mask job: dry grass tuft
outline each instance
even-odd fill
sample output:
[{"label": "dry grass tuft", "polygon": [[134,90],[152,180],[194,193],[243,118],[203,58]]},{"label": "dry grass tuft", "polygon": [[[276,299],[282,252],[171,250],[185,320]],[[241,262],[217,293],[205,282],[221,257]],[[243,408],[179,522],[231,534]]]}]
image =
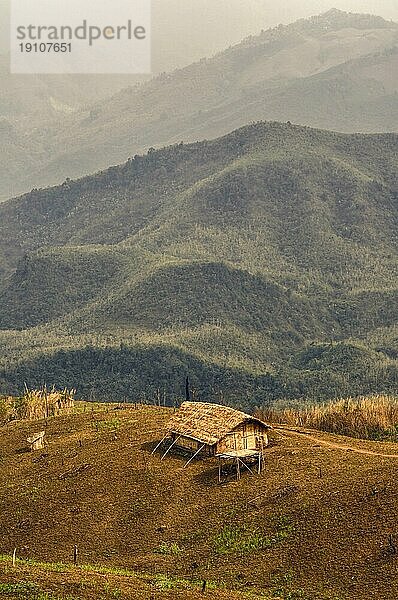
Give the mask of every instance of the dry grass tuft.
[{"label": "dry grass tuft", "polygon": [[312,405],[307,407],[287,408],[279,408],[275,406],[265,407],[258,411],[256,416],[267,422],[282,423],[290,425],[307,427],[332,433],[365,439],[388,439],[398,441],[398,398],[382,395],[377,396],[342,399],[320,405]]},{"label": "dry grass tuft", "polygon": [[18,398],[8,397],[0,398],[0,422],[6,422],[12,420],[35,420],[42,419],[63,414],[69,414],[73,410],[75,390],[65,389],[59,392],[54,388],[50,391],[45,387],[39,390],[30,390],[26,389],[24,395]]}]

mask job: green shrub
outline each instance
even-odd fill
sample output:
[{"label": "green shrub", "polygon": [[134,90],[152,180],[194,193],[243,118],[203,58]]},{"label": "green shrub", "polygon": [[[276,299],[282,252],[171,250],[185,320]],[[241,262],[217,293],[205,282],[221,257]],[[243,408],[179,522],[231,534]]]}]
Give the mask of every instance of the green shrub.
[{"label": "green shrub", "polygon": [[173,542],[169,543],[170,542],[162,542],[159,546],[155,551],[157,553],[165,555],[179,555],[183,553],[183,551],[179,546],[177,543]]}]

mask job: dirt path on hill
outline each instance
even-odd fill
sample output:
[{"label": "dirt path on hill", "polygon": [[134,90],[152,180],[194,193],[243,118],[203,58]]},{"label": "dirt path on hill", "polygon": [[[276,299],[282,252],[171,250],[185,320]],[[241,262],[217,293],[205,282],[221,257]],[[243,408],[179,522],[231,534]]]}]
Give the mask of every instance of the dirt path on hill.
[{"label": "dirt path on hill", "polygon": [[374,451],[357,448],[356,447],[329,441],[319,438],[313,435],[306,431],[302,431],[281,426],[272,428],[276,431],[282,431],[289,435],[298,435],[303,436],[307,439],[330,448],[335,449],[342,450],[364,455],[398,459],[398,454],[392,454],[382,453]]}]

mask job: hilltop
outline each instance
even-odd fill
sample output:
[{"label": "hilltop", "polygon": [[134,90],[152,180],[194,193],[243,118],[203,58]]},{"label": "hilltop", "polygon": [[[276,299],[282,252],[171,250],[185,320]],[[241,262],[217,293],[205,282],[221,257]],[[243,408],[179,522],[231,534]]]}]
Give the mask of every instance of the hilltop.
[{"label": "hilltop", "polygon": [[[22,133],[18,128],[6,135],[8,152],[4,154],[0,173],[1,197],[6,198],[35,187],[58,183],[68,177],[73,178],[119,163],[138,152],[172,143],[217,137],[252,121],[265,120],[290,121],[305,125],[347,132],[364,132],[395,131],[398,120],[397,53],[398,25],[375,16],[348,13],[333,10],[319,16],[264,31],[208,59],[203,59],[185,68],[162,74],[143,84],[129,87],[104,100],[84,107]],[[19,159],[21,147],[27,148],[24,160]]]},{"label": "hilltop", "polygon": [[[184,458],[150,454],[173,410],[145,407],[100,411],[98,405],[85,409],[83,404],[80,414],[51,418],[44,422],[15,422],[1,429],[0,507],[2,516],[0,553],[1,590],[12,592],[11,584],[25,582],[18,597],[29,597],[27,582],[57,597],[68,595],[78,599],[99,598],[155,598],[299,598],[309,600],[370,600],[376,598],[391,600],[397,596],[397,560],[389,545],[389,535],[396,542],[397,493],[393,484],[398,458],[377,456],[372,453],[398,455],[395,444],[362,441],[312,432],[312,436],[274,430],[270,447],[266,452],[265,470],[261,476],[244,475],[240,482],[217,484],[217,463],[212,459],[195,461],[183,470]],[[24,451],[28,434],[45,427],[48,447],[34,454]],[[11,569],[10,558],[14,546],[20,559],[31,559]],[[75,543],[79,550],[80,570],[70,567]],[[199,594],[202,579],[212,584],[205,596]],[[369,455],[357,454],[355,450],[368,450]]]},{"label": "hilltop", "polygon": [[381,392],[393,393],[397,383],[397,181],[397,135],[343,135],[280,123],[257,123],[216,140],[188,145],[180,144],[136,158],[93,176],[29,194],[0,205],[0,381],[5,391],[16,392],[24,382],[32,388],[43,384],[76,387],[80,395],[105,399],[164,395],[169,402],[181,396],[186,374],[201,398],[224,397],[240,405],[253,406],[277,398],[324,398]]}]

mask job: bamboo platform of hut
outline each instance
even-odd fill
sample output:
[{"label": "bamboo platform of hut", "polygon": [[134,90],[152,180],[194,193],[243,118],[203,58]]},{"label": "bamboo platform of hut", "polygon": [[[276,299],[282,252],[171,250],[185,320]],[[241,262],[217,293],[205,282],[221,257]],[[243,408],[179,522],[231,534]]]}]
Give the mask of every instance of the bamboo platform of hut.
[{"label": "bamboo platform of hut", "polygon": [[[259,475],[262,471],[264,459],[262,450],[242,449],[237,450],[229,450],[215,455],[218,460],[218,480],[220,484],[223,464],[226,462],[231,461],[236,467],[236,477],[238,481],[241,477],[241,466],[247,469],[253,475],[257,473]],[[254,470],[249,467],[246,461],[250,461],[252,465],[256,465]]]}]

